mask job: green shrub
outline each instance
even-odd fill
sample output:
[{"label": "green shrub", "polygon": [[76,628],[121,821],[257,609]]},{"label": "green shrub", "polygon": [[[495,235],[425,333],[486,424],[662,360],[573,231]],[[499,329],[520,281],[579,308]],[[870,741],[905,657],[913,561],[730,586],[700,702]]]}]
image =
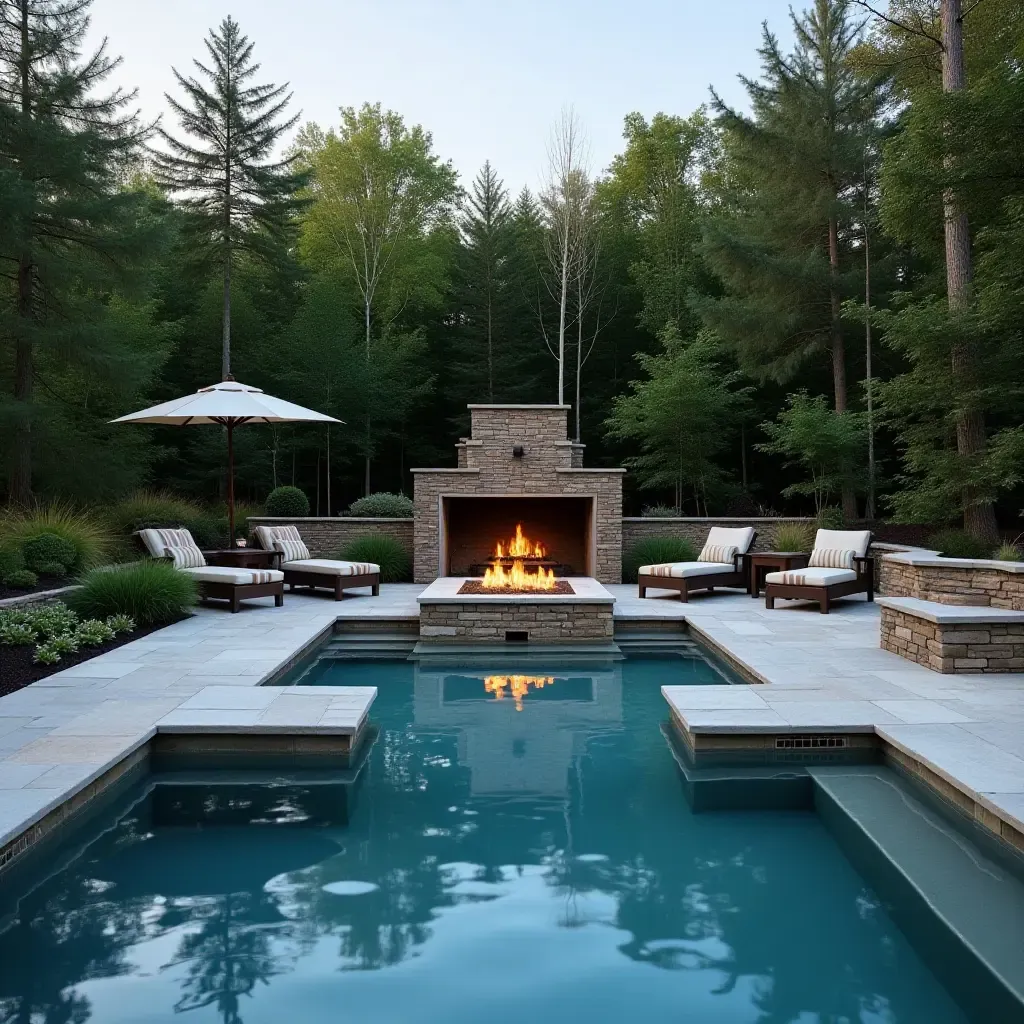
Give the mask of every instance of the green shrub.
[{"label": "green shrub", "polygon": [[341,552],[339,557],[350,561],[371,562],[380,565],[382,582],[390,583],[410,581],[412,576],[412,564],[409,554],[403,545],[393,537],[383,535],[358,538],[349,543]]},{"label": "green shrub", "polygon": [[836,530],[843,530],[846,524],[842,509],[837,506],[825,506],[820,511],[817,517],[817,527],[821,529]]},{"label": "green shrub", "polygon": [[106,516],[118,535],[126,536],[138,530],[149,528],[179,528],[190,520],[201,518],[204,513],[203,507],[190,499],[183,498],[166,491],[137,490],[110,508]]},{"label": "green shrub", "polygon": [[157,561],[143,561],[114,569],[93,571],[83,578],[81,587],[70,596],[72,607],[82,616],[89,618],[105,618],[115,615],[131,616],[139,626],[161,625],[178,619],[197,602],[198,590],[196,582],[189,574],[178,571],[168,563]]},{"label": "green shrub", "polygon": [[108,523],[91,513],[79,510],[69,503],[59,501],[23,510],[9,511],[0,522],[0,548],[18,547],[23,550],[27,543],[45,534],[56,535],[74,545],[75,557],[67,569],[73,574],[105,563],[114,547],[114,535]]},{"label": "green shrub", "polygon": [[1024,553],[1016,543],[1008,542],[1003,542],[996,550],[991,557],[996,560],[1011,562],[1019,562],[1024,560]]},{"label": "green shrub", "polygon": [[51,639],[74,631],[78,624],[78,617],[68,606],[61,602],[55,602],[44,606],[27,610],[25,614],[25,620],[29,622],[40,636],[46,639]]},{"label": "green shrub", "polygon": [[53,533],[43,533],[23,543],[22,551],[26,566],[37,573],[53,575],[65,575],[69,567],[76,563],[77,555],[76,546],[68,539]]},{"label": "green shrub", "polygon": [[681,512],[678,508],[662,505],[653,505],[644,508],[641,514],[646,518],[673,518],[681,516]]},{"label": "green shrub", "polygon": [[377,492],[358,499],[351,503],[348,511],[351,516],[388,518],[409,518],[413,516],[413,500],[404,495],[387,492]]},{"label": "green shrub", "polygon": [[810,525],[798,524],[783,524],[776,529],[772,542],[773,549],[777,551],[789,551],[810,552],[813,545],[814,533]]},{"label": "green shrub", "polygon": [[27,569],[20,569],[9,573],[4,576],[2,582],[11,587],[17,589],[29,589],[38,585],[38,577],[36,573]]},{"label": "green shrub", "polygon": [[25,570],[24,558],[21,549],[15,546],[0,547],[0,582],[7,582],[8,577],[12,574],[21,571]]},{"label": "green shrub", "polygon": [[653,537],[643,539],[630,546],[623,554],[623,578],[625,582],[636,582],[639,566],[669,562],[696,561],[697,553],[692,543],[684,538],[674,537]]},{"label": "green shrub", "polygon": [[107,616],[105,623],[112,631],[115,635],[124,632],[133,632],[136,628],[136,622],[131,616],[123,614],[116,614]]},{"label": "green shrub", "polygon": [[98,646],[107,642],[114,638],[115,632],[108,624],[98,619],[89,619],[80,623],[74,634],[79,643],[86,646]]},{"label": "green shrub", "polygon": [[310,508],[308,499],[301,489],[291,486],[283,486],[275,489],[269,494],[265,504],[265,512],[266,516],[292,518],[308,516]]},{"label": "green shrub", "polygon": [[33,660],[38,663],[43,664],[53,664],[58,663],[61,659],[61,654],[50,644],[38,645],[34,653]]},{"label": "green shrub", "polygon": [[18,646],[34,644],[36,640],[36,632],[32,626],[26,623],[16,622],[0,622],[0,644]]},{"label": "green shrub", "polygon": [[66,654],[76,653],[79,648],[79,642],[77,634],[68,632],[70,633],[63,633],[50,639],[46,645],[52,650],[62,656]]},{"label": "green shrub", "polygon": [[989,544],[971,536],[962,530],[954,529],[948,529],[938,532],[930,537],[928,542],[929,546],[945,557],[956,558],[984,559],[989,557],[990,553]]}]

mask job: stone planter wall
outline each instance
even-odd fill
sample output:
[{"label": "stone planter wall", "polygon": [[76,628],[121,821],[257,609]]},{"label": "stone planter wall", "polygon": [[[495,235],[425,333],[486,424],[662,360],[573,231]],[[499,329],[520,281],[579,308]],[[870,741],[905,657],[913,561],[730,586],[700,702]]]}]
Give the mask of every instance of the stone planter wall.
[{"label": "stone planter wall", "polygon": [[890,607],[881,601],[880,647],[943,674],[1018,672],[1024,670],[1024,621],[1002,622],[978,618],[973,621],[939,622],[917,613],[913,609]]},{"label": "stone planter wall", "polygon": [[881,558],[878,564],[880,592],[887,596],[915,598],[953,606],[977,606],[1024,611],[1024,564],[999,562],[992,560],[944,559],[933,553],[909,554]]},{"label": "stone planter wall", "polygon": [[412,518],[404,519],[356,517],[317,517],[295,518],[273,517],[256,517],[248,519],[251,526],[260,525],[272,526],[293,525],[297,527],[313,558],[334,558],[351,541],[366,536],[388,535],[399,541],[407,551],[411,559],[413,555],[413,522]]}]

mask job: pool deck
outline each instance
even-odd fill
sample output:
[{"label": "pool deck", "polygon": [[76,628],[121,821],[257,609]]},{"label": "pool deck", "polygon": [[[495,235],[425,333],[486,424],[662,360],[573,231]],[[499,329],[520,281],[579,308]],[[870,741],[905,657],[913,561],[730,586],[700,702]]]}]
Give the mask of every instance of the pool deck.
[{"label": "pool deck", "polygon": [[[160,732],[318,733],[355,731],[373,700],[371,688],[321,688],[255,689],[341,620],[414,620],[422,585],[384,585],[378,598],[350,596],[340,603],[320,596],[288,594],[283,609],[264,601],[250,602],[235,616],[220,608],[201,608],[191,618],[0,698],[0,848],[81,791]],[[872,733],[912,757],[1005,822],[1024,832],[1024,674],[943,676],[879,649],[879,611],[859,597],[843,600],[825,617],[813,606],[783,603],[772,612],[745,594],[721,592],[693,597],[687,605],[655,591],[641,602],[633,585],[608,587],[616,598],[615,621],[681,620],[764,683],[754,686],[667,687],[664,693],[678,721],[694,735],[847,732]]]}]

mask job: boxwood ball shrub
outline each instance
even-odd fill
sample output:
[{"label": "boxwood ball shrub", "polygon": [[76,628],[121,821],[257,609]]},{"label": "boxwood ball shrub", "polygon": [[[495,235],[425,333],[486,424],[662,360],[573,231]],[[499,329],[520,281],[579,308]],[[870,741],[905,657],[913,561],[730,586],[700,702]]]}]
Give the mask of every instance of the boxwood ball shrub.
[{"label": "boxwood ball shrub", "polygon": [[387,518],[411,518],[413,514],[413,500],[404,495],[387,492],[377,492],[358,499],[349,506],[349,514],[353,516]]},{"label": "boxwood ball shrub", "polygon": [[310,508],[308,499],[301,489],[291,486],[283,486],[275,489],[269,494],[265,504],[265,515],[272,517],[305,517],[309,515]]},{"label": "boxwood ball shrub", "polygon": [[637,583],[639,566],[666,562],[695,561],[698,553],[691,542],[684,538],[676,537],[643,538],[626,549],[623,558],[623,578],[625,582]]},{"label": "boxwood ball shrub", "polygon": [[357,538],[344,547],[338,556],[344,560],[375,563],[379,565],[381,570],[381,581],[387,583],[412,581],[412,563],[409,554],[403,545],[393,537],[381,535]]},{"label": "boxwood ball shrub", "polygon": [[971,536],[962,530],[948,529],[937,532],[928,539],[928,545],[943,556],[953,558],[962,558],[985,559],[991,557],[991,551],[990,544]]},{"label": "boxwood ball shrub", "polygon": [[77,548],[69,539],[52,533],[43,533],[23,543],[22,550],[26,566],[37,573],[64,576],[77,559]]},{"label": "boxwood ball shrub", "polygon": [[80,588],[69,597],[69,605],[84,619],[106,619],[111,616],[129,616],[140,626],[160,625],[180,619],[198,601],[197,583],[191,576],[162,561],[143,561],[112,569],[91,571],[83,578]]},{"label": "boxwood ball shrub", "polygon": [[38,585],[38,575],[34,572],[28,569],[19,569],[6,574],[1,581],[8,586],[15,589],[29,589]]}]

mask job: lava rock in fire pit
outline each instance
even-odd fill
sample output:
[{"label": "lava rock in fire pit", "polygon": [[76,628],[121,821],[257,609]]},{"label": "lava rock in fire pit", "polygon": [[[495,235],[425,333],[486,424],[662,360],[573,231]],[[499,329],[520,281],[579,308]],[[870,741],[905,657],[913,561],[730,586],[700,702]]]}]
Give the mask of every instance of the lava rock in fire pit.
[{"label": "lava rock in fire pit", "polygon": [[574,595],[575,591],[567,580],[557,580],[550,586],[544,589],[530,588],[520,588],[485,586],[482,579],[469,579],[464,582],[458,591],[459,595],[535,595],[539,597],[547,595]]}]

